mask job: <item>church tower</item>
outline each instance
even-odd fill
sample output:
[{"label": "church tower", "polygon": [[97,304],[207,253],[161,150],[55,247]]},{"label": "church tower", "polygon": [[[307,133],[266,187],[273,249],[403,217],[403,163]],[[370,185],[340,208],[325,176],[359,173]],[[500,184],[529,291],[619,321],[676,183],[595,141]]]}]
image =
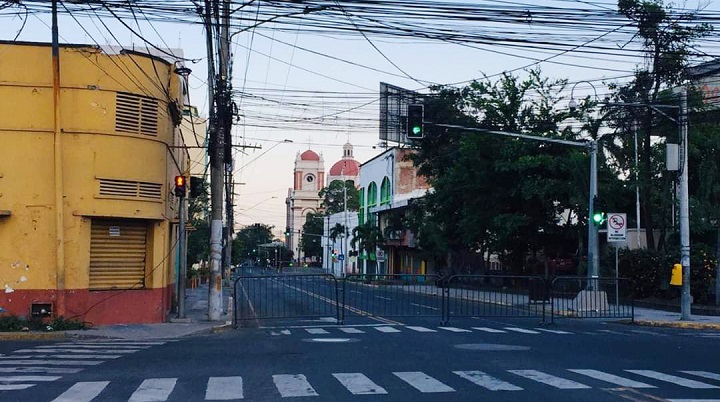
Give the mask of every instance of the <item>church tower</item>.
[{"label": "church tower", "polygon": [[294,259],[300,259],[304,257],[299,245],[302,230],[307,213],[315,213],[319,211],[322,201],[318,194],[324,187],[325,179],[324,162],[323,157],[309,149],[302,153],[298,152],[295,162],[293,188],[288,189],[288,195],[286,199],[287,213],[286,221],[289,234],[286,238],[286,245],[294,254]]}]

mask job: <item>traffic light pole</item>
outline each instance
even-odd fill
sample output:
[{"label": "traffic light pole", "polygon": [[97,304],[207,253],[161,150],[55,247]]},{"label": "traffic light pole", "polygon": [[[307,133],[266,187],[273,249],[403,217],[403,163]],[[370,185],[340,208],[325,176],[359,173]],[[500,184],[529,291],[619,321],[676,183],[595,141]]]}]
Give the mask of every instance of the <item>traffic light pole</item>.
[{"label": "traffic light pole", "polygon": [[682,149],[681,172],[679,182],[679,187],[680,197],[679,203],[680,237],[682,274],[683,278],[681,297],[681,320],[689,320],[691,317],[691,310],[692,298],[690,288],[690,241],[689,218],[688,159],[688,131],[687,108],[687,88],[681,87],[681,93],[678,125],[680,129],[681,151]]},{"label": "traffic light pole", "polygon": [[185,295],[186,291],[187,263],[186,236],[186,219],[185,196],[179,196],[179,221],[178,236],[179,258],[178,287],[178,313],[177,318],[183,319],[186,318],[186,312]]}]

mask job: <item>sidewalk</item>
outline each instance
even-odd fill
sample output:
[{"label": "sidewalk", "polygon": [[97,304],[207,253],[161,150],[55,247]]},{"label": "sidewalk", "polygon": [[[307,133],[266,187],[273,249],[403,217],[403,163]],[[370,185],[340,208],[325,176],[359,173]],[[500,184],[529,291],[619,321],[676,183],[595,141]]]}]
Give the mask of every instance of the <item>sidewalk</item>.
[{"label": "sidewalk", "polygon": [[635,325],[655,326],[694,329],[709,329],[720,330],[720,316],[691,315],[690,321],[680,321],[680,312],[671,312],[646,308],[635,307]]}]

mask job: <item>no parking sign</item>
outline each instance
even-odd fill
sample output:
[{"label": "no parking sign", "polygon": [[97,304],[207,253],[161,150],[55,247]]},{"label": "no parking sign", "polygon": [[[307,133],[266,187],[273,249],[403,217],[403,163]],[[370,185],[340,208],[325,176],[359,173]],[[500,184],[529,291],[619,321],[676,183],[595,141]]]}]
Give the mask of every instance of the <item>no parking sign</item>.
[{"label": "no parking sign", "polygon": [[607,224],[607,242],[623,242],[627,240],[627,214],[623,213],[608,213]]}]

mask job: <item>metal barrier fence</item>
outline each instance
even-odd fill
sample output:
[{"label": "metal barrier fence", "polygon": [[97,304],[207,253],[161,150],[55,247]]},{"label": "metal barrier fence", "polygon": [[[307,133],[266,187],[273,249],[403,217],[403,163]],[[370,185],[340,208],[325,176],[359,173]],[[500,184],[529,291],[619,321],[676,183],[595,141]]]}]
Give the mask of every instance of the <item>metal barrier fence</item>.
[{"label": "metal barrier fence", "polygon": [[542,277],[534,276],[499,275],[455,275],[442,282],[445,289],[446,307],[445,322],[449,322],[451,317],[507,317],[540,318],[544,323],[546,314],[546,306],[549,302],[549,292],[547,283]]},{"label": "metal barrier fence", "polygon": [[342,317],[345,322],[347,312],[349,317],[361,317],[365,316],[384,317],[437,317],[440,323],[444,319],[444,298],[441,290],[437,285],[441,278],[437,275],[383,274],[373,274],[359,275],[353,274],[345,277],[343,281],[343,302]]},{"label": "metal barrier fence", "polygon": [[234,281],[234,324],[237,328],[241,323],[256,322],[262,319],[315,318],[334,317],[337,323],[341,321],[337,279],[332,274],[293,274],[291,275],[274,275],[240,276]]},{"label": "metal barrier fence", "polygon": [[556,277],[551,283],[552,316],[551,321],[560,317],[585,318],[628,318],[634,321],[634,302],[632,281],[627,278],[598,278],[590,279],[586,277]]}]

